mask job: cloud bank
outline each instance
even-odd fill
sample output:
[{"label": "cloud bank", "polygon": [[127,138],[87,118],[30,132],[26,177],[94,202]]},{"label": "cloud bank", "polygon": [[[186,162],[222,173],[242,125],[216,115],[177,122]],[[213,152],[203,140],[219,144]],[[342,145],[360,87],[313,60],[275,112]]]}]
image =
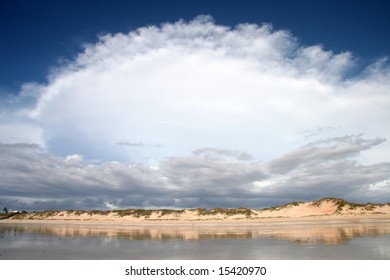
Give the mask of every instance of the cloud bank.
[{"label": "cloud bank", "polygon": [[12,208],[40,209],[126,207],[259,207],[296,200],[317,199],[324,196],[337,196],[352,200],[382,202],[390,193],[390,143],[385,140],[390,138],[390,72],[385,58],[363,68],[358,59],[348,52],[336,54],[319,46],[304,46],[288,31],[272,29],[270,25],[243,24],[233,27],[217,25],[209,16],[201,16],[190,22],[181,21],[140,28],[127,34],[108,34],[100,37],[97,43],[85,45],[84,51],[72,60],[51,72],[46,85],[25,84],[17,96],[2,101],[0,120],[0,173],[0,202]]}]

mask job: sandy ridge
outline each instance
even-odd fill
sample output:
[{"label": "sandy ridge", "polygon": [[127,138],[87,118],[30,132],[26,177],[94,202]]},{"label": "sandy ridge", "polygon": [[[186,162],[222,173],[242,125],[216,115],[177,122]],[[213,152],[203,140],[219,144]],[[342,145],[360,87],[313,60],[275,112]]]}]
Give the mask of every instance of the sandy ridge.
[{"label": "sandy ridge", "polygon": [[85,211],[79,210],[49,211],[30,213],[22,213],[8,216],[4,221],[61,221],[97,221],[143,223],[171,223],[234,222],[263,222],[279,220],[335,219],[354,218],[390,218],[390,203],[384,204],[371,204],[373,203],[361,204],[352,203],[338,198],[324,198],[320,200],[311,202],[295,202],[282,206],[260,209],[234,208],[236,209],[225,208],[203,209],[203,208],[179,210],[161,209],[150,210],[140,209],[134,209],[107,211]]}]

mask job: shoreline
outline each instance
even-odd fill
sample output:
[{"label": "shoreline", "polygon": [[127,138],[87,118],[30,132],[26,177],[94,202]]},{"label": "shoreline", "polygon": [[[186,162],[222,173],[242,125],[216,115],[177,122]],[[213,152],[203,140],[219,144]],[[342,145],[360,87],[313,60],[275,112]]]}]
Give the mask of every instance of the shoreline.
[{"label": "shoreline", "polygon": [[259,220],[248,219],[226,220],[183,220],[167,221],[161,220],[157,221],[143,220],[73,220],[50,219],[40,220],[0,220],[0,230],[4,229],[9,232],[30,233],[53,236],[60,239],[64,237],[73,239],[81,237],[108,238],[113,238],[129,240],[155,240],[159,241],[170,239],[188,240],[231,239],[258,239],[287,240],[295,243],[316,244],[342,244],[356,237],[373,237],[390,235],[390,214],[343,215],[328,215],[304,217],[264,218]]},{"label": "shoreline", "polygon": [[390,214],[375,214],[353,215],[327,215],[311,217],[283,217],[277,218],[273,217],[257,219],[217,220],[210,219],[208,220],[140,220],[136,221],[116,220],[101,220],[63,219],[36,219],[32,220],[14,219],[8,219],[0,220],[0,224],[46,224],[91,225],[129,226],[181,226],[185,227],[202,226],[249,226],[272,225],[304,224],[327,223],[354,223],[381,222],[379,221],[390,222]]}]

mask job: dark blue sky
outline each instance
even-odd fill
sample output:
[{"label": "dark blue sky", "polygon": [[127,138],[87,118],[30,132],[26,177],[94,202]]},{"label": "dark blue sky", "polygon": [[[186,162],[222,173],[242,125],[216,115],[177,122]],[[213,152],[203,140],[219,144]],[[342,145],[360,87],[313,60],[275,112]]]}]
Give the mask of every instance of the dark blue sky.
[{"label": "dark blue sky", "polygon": [[272,23],[275,29],[289,29],[304,45],[323,44],[325,49],[337,52],[348,50],[353,52],[363,63],[389,54],[390,46],[389,28],[390,24],[390,1],[383,0],[321,1],[300,0],[296,1],[280,0],[227,0],[169,1],[147,0],[138,1],[116,0],[49,1],[45,0],[0,0],[0,31],[1,35],[0,54],[0,93],[16,93],[21,84],[32,81],[44,82],[50,68],[57,65],[61,59],[70,59],[80,50],[83,43],[96,41],[97,34],[112,32],[127,32],[141,26],[182,19],[189,20],[200,14],[208,14],[214,17],[217,24],[234,26],[239,23],[247,22],[260,24],[264,22]]}]

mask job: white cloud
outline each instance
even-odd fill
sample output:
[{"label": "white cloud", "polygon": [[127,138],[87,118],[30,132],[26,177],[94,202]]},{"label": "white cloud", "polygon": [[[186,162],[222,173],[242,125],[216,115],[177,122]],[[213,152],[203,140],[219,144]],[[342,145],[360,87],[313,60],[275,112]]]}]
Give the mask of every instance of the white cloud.
[{"label": "white cloud", "polygon": [[[225,196],[225,205],[245,204],[258,205],[263,196],[276,198],[283,192],[293,197],[335,193],[337,188],[325,188],[336,177],[347,185],[350,192],[354,184],[358,191],[350,197],[362,198],[367,184],[385,186],[380,188],[386,192],[388,186],[378,183],[388,180],[381,170],[389,163],[390,135],[390,72],[386,60],[382,59],[359,72],[355,67],[360,61],[348,52],[336,54],[319,46],[303,46],[287,31],[274,31],[270,25],[241,24],[233,28],[215,24],[210,17],[202,16],[190,22],[183,21],[141,28],[128,34],[109,34],[102,36],[96,44],[86,44],[83,52],[67,65],[52,72],[46,85],[26,84],[18,97],[1,108],[0,142],[5,143],[3,160],[8,180],[1,188],[9,198],[28,193],[40,200],[45,193],[49,198],[58,193],[84,197],[80,205],[153,205],[162,206],[209,205],[220,202],[218,194]],[[25,164],[26,154],[12,146],[18,143],[34,143],[39,145],[41,152],[28,159],[35,164]],[[345,170],[374,172],[375,176],[340,177]],[[319,175],[323,163],[329,175]],[[22,185],[28,182],[32,188],[28,191]],[[132,197],[124,196],[122,192],[134,192]],[[310,186],[318,186],[318,192],[310,191]],[[305,146],[309,137],[312,146]],[[147,165],[153,161],[152,169]]]}]

